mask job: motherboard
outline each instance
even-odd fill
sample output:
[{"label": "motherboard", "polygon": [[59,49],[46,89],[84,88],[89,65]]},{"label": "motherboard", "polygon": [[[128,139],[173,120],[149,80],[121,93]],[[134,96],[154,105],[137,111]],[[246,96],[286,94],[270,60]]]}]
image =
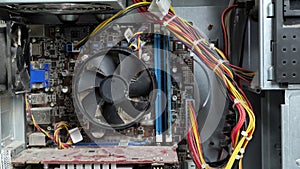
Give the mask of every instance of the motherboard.
[{"label": "motherboard", "polygon": [[[105,31],[97,35],[87,42],[84,47],[77,48],[76,43],[89,34],[95,26],[93,25],[78,25],[74,26],[56,25],[30,25],[30,57],[29,61],[30,69],[30,91],[26,96],[30,105],[31,114],[34,118],[34,123],[30,116],[28,116],[28,127],[29,146],[37,146],[56,147],[58,143],[47,137],[37,133],[36,124],[49,133],[54,133],[56,123],[62,122],[66,123],[69,129],[75,128],[80,131],[82,138],[77,146],[92,145],[117,145],[122,144],[122,140],[126,144],[157,145],[171,145],[178,143],[182,140],[187,129],[186,101],[193,100],[194,90],[194,78],[193,74],[194,64],[193,57],[181,42],[167,36],[160,36],[161,32],[166,31],[161,28],[150,24],[114,24]],[[141,64],[144,66],[150,76],[159,74],[163,80],[150,78],[144,76],[134,77],[130,81],[137,81],[136,89],[132,89],[135,100],[142,95],[144,100],[150,99],[150,90],[160,87],[165,99],[156,103],[152,95],[151,105],[144,113],[137,123],[136,121],[128,125],[117,125],[113,126],[108,122],[117,123],[115,120],[106,119],[106,125],[98,126],[93,123],[89,122],[89,118],[84,118],[84,113],[78,119],[73,101],[74,98],[72,82],[74,75],[76,63],[84,57],[96,55],[103,49],[107,49],[108,54],[115,50],[119,50],[124,51],[124,55],[128,54],[134,63]],[[132,36],[137,29],[145,29],[148,31],[141,35],[142,43],[144,44],[143,48],[135,51],[134,47],[128,48],[129,45],[128,36]],[[143,80],[149,81],[145,88],[148,84],[149,89],[145,89],[137,83],[139,78]],[[64,129],[60,134],[60,139],[67,141],[69,136]],[[89,74],[85,74],[83,81],[88,84]],[[155,54],[161,60],[159,66],[155,61]],[[90,100],[84,103],[91,107],[94,102]],[[163,113],[160,115],[154,112],[164,108]],[[38,141],[41,137],[46,137],[42,143]],[[151,33],[155,27],[157,33]],[[161,85],[156,85],[155,81]]]}]

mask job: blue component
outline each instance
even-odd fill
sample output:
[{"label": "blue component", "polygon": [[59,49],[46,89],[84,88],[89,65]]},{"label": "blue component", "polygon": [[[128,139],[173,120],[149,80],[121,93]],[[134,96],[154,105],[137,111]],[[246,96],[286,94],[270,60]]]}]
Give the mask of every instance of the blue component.
[{"label": "blue component", "polygon": [[76,49],[73,43],[71,44],[66,44],[66,52],[69,53],[78,53],[82,50],[83,46],[78,49]]},{"label": "blue component", "polygon": [[49,64],[43,64],[42,68],[40,69],[35,68],[32,63],[30,66],[30,88],[33,88],[34,83],[35,84],[39,85],[39,88],[49,88],[50,85],[49,84],[50,69],[48,68],[50,67]]},{"label": "blue component", "polygon": [[73,45],[71,44],[66,44],[66,52],[68,53],[72,53],[73,49],[72,51]]},{"label": "blue component", "polygon": [[157,45],[158,43],[157,50],[157,58],[158,64],[157,68],[158,72],[159,73],[157,78],[159,79],[158,82],[158,93],[159,91],[158,95],[159,99],[158,106],[159,112],[158,110],[159,115],[158,113],[159,130],[160,133],[158,134],[162,135],[162,110],[163,112],[162,107],[162,93],[161,95],[162,89],[162,85],[161,78],[162,80],[161,70],[162,66],[161,65],[161,52],[160,48],[161,50],[160,37],[161,39],[160,34],[157,34]]},{"label": "blue component", "polygon": [[155,104],[156,125],[156,135],[162,135],[162,119],[161,115],[162,110],[161,105],[161,92],[162,88],[161,77],[161,65],[160,46],[160,35],[158,34],[154,34],[154,66],[157,83],[157,96]]}]

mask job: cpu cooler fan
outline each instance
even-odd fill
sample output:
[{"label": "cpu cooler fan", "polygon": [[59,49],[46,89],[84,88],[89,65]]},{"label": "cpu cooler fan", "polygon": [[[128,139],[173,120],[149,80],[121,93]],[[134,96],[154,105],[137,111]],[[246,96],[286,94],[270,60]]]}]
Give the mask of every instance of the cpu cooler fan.
[{"label": "cpu cooler fan", "polygon": [[153,97],[151,92],[154,85],[151,73],[141,61],[132,53],[125,49],[118,48],[114,48],[107,51],[103,50],[93,56],[87,58],[77,65],[76,75],[74,78],[74,95],[80,112],[84,112],[84,116],[90,120],[93,124],[106,128],[122,129],[134,124],[139,121],[139,120],[149,108]]},{"label": "cpu cooler fan", "polygon": [[213,71],[208,68],[202,61],[184,47],[175,37],[151,32],[140,38],[146,41],[141,53],[127,48],[128,46],[125,32],[136,31],[146,25],[150,28],[156,28],[154,24],[134,23],[140,16],[133,16],[121,18],[116,22],[108,25],[88,40],[83,47],[80,53],[74,70],[72,95],[77,116],[90,140],[99,145],[106,143],[117,145],[122,141],[138,143],[142,142],[146,145],[173,145],[185,140],[190,123],[189,104],[192,103],[196,113],[199,129],[201,133],[203,149],[208,152],[205,157],[209,162],[217,161],[219,153],[228,144],[223,132],[226,119],[224,115],[227,109],[226,90]]}]

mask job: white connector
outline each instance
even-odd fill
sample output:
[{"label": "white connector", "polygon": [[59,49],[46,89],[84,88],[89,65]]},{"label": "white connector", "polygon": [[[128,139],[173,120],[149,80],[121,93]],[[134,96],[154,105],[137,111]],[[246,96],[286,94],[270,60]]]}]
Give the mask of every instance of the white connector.
[{"label": "white connector", "polygon": [[82,134],[81,133],[78,127],[77,127],[75,128],[74,128],[70,130],[69,129],[69,133],[73,143],[75,144],[83,140]]},{"label": "white connector", "polygon": [[170,0],[153,0],[148,10],[152,13],[157,16],[162,20],[164,16],[166,16],[167,15],[170,8],[171,2]]},{"label": "white connector", "polygon": [[163,138],[162,135],[156,135],[156,142],[160,142],[159,143],[163,142]]},{"label": "white connector", "polygon": [[128,43],[131,39],[133,35],[133,31],[129,28],[125,30],[127,31],[124,32],[124,36],[126,39]]},{"label": "white connector", "polygon": [[172,143],[172,136],[170,135],[166,135],[166,142],[170,143],[171,141]]}]

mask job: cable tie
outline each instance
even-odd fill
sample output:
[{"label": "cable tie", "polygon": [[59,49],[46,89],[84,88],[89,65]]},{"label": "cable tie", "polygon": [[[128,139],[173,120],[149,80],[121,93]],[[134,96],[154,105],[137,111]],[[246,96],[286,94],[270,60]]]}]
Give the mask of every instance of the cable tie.
[{"label": "cable tie", "polygon": [[236,160],[239,160],[243,158],[243,155],[237,155],[236,158]]},{"label": "cable tie", "polygon": [[244,154],[245,152],[245,148],[241,148],[240,151],[241,154]]},{"label": "cable tie", "polygon": [[178,17],[175,15],[173,17],[163,23],[163,26],[167,27],[171,21],[172,21],[176,18]]},{"label": "cable tie", "polygon": [[204,38],[200,38],[200,39],[194,41],[193,44],[192,49],[191,47],[192,52],[198,44],[205,41],[205,39]]},{"label": "cable tie", "polygon": [[216,50],[215,44],[211,43],[210,44],[210,49],[212,50]]},{"label": "cable tie", "polygon": [[232,107],[234,109],[236,105],[242,103],[247,103],[243,100],[236,99],[235,98],[234,103]]},{"label": "cable tie", "polygon": [[226,60],[219,59],[218,63],[213,70],[215,72],[218,68],[219,67],[223,64],[226,63],[230,63],[228,62],[230,61]]},{"label": "cable tie", "polygon": [[243,136],[247,138],[248,137],[248,133],[246,131],[242,131],[241,134]]},{"label": "cable tie", "polygon": [[250,136],[245,138],[247,139],[245,140],[250,141],[252,138],[252,136]]},{"label": "cable tie", "polygon": [[207,168],[209,166],[206,164],[202,164],[201,167],[203,169]]}]

